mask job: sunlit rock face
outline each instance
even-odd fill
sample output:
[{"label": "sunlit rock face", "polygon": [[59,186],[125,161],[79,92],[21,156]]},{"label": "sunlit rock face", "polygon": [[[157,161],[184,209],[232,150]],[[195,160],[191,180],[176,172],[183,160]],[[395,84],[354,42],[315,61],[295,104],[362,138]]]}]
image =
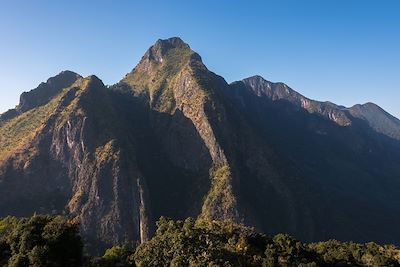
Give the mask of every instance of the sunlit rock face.
[{"label": "sunlit rock face", "polygon": [[22,95],[20,105],[0,116],[0,216],[12,215],[28,216],[34,213],[62,214],[79,221],[87,244],[102,249],[113,244],[143,242],[154,234],[155,222],[161,215],[180,220],[189,216],[207,219],[226,219],[252,226],[267,233],[285,232],[305,241],[312,241],[332,238],[348,240],[396,243],[400,233],[397,225],[400,220],[400,145],[398,139],[399,121],[372,103],[347,108],[328,102],[320,102],[308,99],[282,83],[272,83],[257,75],[228,85],[223,78],[209,71],[203,63],[200,56],[179,38],[157,41],[145,54],[137,66],[115,85],[105,86],[99,78],[92,76],[84,78],[72,72],[63,72],[31,91]]}]

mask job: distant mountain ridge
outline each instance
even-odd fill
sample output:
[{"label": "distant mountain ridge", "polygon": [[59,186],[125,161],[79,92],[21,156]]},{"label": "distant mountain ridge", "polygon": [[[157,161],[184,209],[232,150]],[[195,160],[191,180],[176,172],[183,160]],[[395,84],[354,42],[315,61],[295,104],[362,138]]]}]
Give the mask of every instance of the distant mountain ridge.
[{"label": "distant mountain ridge", "polygon": [[385,111],[377,105],[373,103],[359,104],[353,106],[349,108],[343,107],[330,102],[320,102],[306,98],[283,83],[273,83],[266,80],[259,76],[254,76],[242,80],[248,86],[260,97],[267,97],[275,101],[278,100],[286,100],[310,112],[319,114],[343,126],[347,126],[351,124],[351,117],[364,120],[375,130],[392,138],[400,140],[400,120]]},{"label": "distant mountain ridge", "polygon": [[260,97],[268,97],[274,101],[279,100],[286,100],[306,110],[311,113],[315,113],[327,118],[333,121],[342,126],[347,126],[351,124],[351,120],[347,117],[342,107],[340,107],[330,102],[322,102],[316,101],[306,98],[283,83],[273,83],[265,80],[260,76],[254,76],[243,80],[243,83],[250,88]]},{"label": "distant mountain ridge", "polygon": [[400,140],[400,120],[387,112],[380,107],[373,103],[367,103],[362,105],[355,105],[348,109],[351,115],[356,118],[362,119],[367,121],[371,127],[375,129],[378,132],[386,135],[395,139]]},{"label": "distant mountain ridge", "polygon": [[348,108],[328,102],[320,102],[308,99],[282,83],[272,83],[257,75],[229,84],[221,77],[208,70],[197,53],[178,37],[158,41],[144,55],[138,65],[115,85],[107,87],[95,76],[84,77],[69,71],[63,72],[21,96],[20,104],[14,109],[0,115],[0,216],[12,215],[27,216],[35,213],[64,214],[81,222],[81,229],[88,243],[100,248],[116,243],[144,241],[154,234],[156,220],[161,216],[181,219],[190,216],[205,219],[226,219],[252,226],[266,233],[286,232],[304,241],[312,241],[332,238],[362,242],[369,240],[386,243],[398,243],[400,214],[400,121],[374,104],[358,105]]}]

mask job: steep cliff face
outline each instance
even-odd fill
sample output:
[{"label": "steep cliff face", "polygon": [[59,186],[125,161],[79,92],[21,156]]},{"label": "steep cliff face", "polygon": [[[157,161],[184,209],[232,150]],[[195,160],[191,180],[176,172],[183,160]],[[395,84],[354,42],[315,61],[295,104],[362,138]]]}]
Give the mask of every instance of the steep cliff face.
[{"label": "steep cliff face", "polygon": [[[160,181],[166,179],[162,175],[146,176],[148,180],[157,182],[149,182],[149,192],[156,217],[163,215],[175,216],[198,216],[209,219],[230,219],[273,231],[281,231],[289,229],[293,232],[300,228],[304,220],[298,218],[301,213],[289,185],[294,177],[288,177],[284,180],[274,164],[278,159],[273,150],[251,127],[232,104],[226,94],[229,90],[229,86],[224,79],[209,71],[202,62],[200,57],[179,39],[160,40],[147,51],[141,61],[114,89],[128,91],[148,105],[150,110],[149,123],[155,137],[166,157],[175,167],[198,177],[187,188],[170,186],[177,183],[173,181],[162,187],[166,192],[159,192]],[[169,191],[193,192],[186,200],[190,203],[187,211],[180,214],[168,208],[161,208],[163,203],[154,203],[157,199],[170,203]],[[258,215],[273,213],[275,218]],[[262,189],[255,196],[252,191],[258,188]],[[192,188],[199,188],[198,192],[194,192]],[[270,195],[264,196],[267,191]]]},{"label": "steep cliff face", "polygon": [[[160,41],[150,48],[136,68],[118,84],[108,90],[97,77],[79,78],[72,84],[64,83],[65,88],[56,88],[43,84],[23,98],[32,99],[39,95],[44,96],[34,105],[20,104],[15,118],[7,120],[1,129],[5,145],[0,154],[3,161],[1,165],[1,214],[28,215],[35,212],[66,214],[79,220],[84,234],[89,241],[110,244],[117,242],[144,240],[152,233],[155,220],[163,215],[175,218],[184,218],[188,216],[239,220],[236,199],[233,188],[234,175],[223,148],[219,141],[226,132],[224,108],[218,101],[215,90],[220,86],[228,86],[223,79],[208,71],[197,54],[178,38]],[[49,78],[49,85],[59,78]],[[13,192],[20,187],[17,193],[9,194],[5,192]],[[22,132],[20,136],[13,135],[18,131]],[[206,80],[209,84],[200,84]],[[35,100],[23,100],[30,103]]]},{"label": "steep cliff face", "polygon": [[[398,233],[395,222],[399,220],[397,203],[400,186],[400,170],[397,166],[400,159],[399,142],[378,132],[365,120],[356,119],[348,113],[348,109],[339,107],[351,124],[341,124],[318,112],[311,112],[301,105],[301,97],[289,90],[290,94],[265,90],[247,80],[243,82],[235,82],[228,89],[227,96],[245,120],[258,135],[273,148],[277,161],[269,161],[281,174],[279,181],[285,183],[297,205],[295,209],[298,215],[294,221],[301,226],[292,230],[285,225],[285,230],[305,240],[326,239],[332,238],[360,240],[366,241],[368,239],[394,242],[398,242],[392,237]],[[272,219],[266,214],[259,213],[259,218]],[[386,228],[387,231],[377,232],[376,228]],[[259,205],[263,201],[257,200],[253,205]],[[257,210],[265,210],[269,206],[265,206]],[[269,82],[261,82],[268,87]],[[251,191],[257,193],[257,187]],[[263,180],[268,176],[262,174]],[[280,206],[277,202],[272,206]],[[269,232],[271,228],[262,230]],[[252,170],[257,170],[257,165]],[[265,189],[260,191],[266,193]]]},{"label": "steep cliff face", "polygon": [[83,78],[73,72],[64,72],[22,96],[18,107],[0,116],[0,217],[9,214],[23,216],[38,213],[64,214],[81,222],[82,231],[88,243],[100,248],[116,243],[143,241],[153,234],[155,221],[162,215],[181,220],[189,216],[211,219],[227,219],[253,226],[267,233],[287,232],[306,241],[333,238],[362,241],[397,242],[394,238],[400,234],[396,226],[399,220],[400,164],[400,144],[396,138],[397,121],[386,113],[368,106],[346,108],[330,103],[310,100],[281,83],[272,83],[256,76],[228,85],[223,78],[209,71],[201,61],[201,57],[178,37],[165,40],[158,40],[145,54],[137,66],[117,84],[107,87],[95,76]]},{"label": "steep cliff face", "polygon": [[[145,54],[140,62],[131,73],[127,74],[117,87],[129,87],[135,96],[141,97],[148,105],[151,111],[150,123],[155,135],[167,157],[175,167],[191,173],[200,180],[194,185],[199,188],[201,193],[197,193],[195,199],[188,200],[194,204],[185,215],[198,215],[200,205],[202,216],[209,218],[229,218],[235,220],[239,220],[235,196],[233,192],[232,180],[234,176],[226,154],[220,140],[226,137],[217,135],[228,127],[224,106],[219,102],[216,90],[228,86],[224,80],[207,70],[198,54],[192,51],[188,45],[178,38],[173,38],[166,40],[158,40]],[[158,183],[153,186],[158,187]]]},{"label": "steep cliff face", "polygon": [[[48,103],[27,113],[24,113],[3,125],[1,130],[32,123],[31,117],[39,117],[43,119],[34,126],[34,133],[16,150],[12,153],[2,150],[0,154],[9,153],[3,159],[0,170],[0,207],[1,217],[9,214],[20,215],[28,215],[34,213],[66,214],[79,220],[84,233],[89,242],[98,242],[107,244],[129,240],[137,240],[148,238],[148,229],[142,225],[147,223],[146,202],[147,198],[145,184],[136,164],[135,151],[132,147],[129,122],[125,121],[125,113],[119,112],[115,98],[97,77],[92,76],[85,79],[81,78],[69,87],[65,88]],[[19,128],[25,132],[31,129]],[[17,142],[26,137],[18,137]]]}]

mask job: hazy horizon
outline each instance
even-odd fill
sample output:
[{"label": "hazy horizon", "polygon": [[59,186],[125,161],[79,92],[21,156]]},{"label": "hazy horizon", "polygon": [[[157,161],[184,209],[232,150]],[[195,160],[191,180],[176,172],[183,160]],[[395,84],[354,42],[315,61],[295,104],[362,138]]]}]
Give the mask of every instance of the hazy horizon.
[{"label": "hazy horizon", "polygon": [[27,3],[20,1],[5,1],[0,11],[0,31],[2,38],[0,45],[0,71],[2,75],[0,81],[0,114],[18,103],[19,95],[36,87],[40,83],[63,70],[72,70],[84,76],[95,74],[106,84],[116,83],[137,64],[144,53],[156,40],[179,36],[201,55],[208,68],[230,82],[254,75],[260,75],[273,82],[284,82],[292,88],[307,97],[322,101],[329,101],[346,106],[373,102],[399,118],[400,78],[400,37],[397,32],[400,25],[400,5],[394,1],[381,2],[377,1],[309,1],[301,3],[293,1],[256,1],[249,3],[231,4],[227,1],[194,3],[168,2],[154,2],[108,3],[104,1],[57,3],[46,1]]}]

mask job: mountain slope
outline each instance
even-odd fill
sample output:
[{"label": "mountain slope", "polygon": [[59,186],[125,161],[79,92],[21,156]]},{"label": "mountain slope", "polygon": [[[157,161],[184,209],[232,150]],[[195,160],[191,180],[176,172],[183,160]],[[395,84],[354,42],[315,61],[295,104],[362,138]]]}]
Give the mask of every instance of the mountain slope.
[{"label": "mountain slope", "polygon": [[161,216],[182,219],[190,216],[205,219],[227,219],[253,226],[269,234],[287,232],[305,241],[312,241],[330,238],[397,243],[396,238],[400,233],[396,226],[400,215],[400,143],[397,138],[397,120],[378,108],[358,107],[347,108],[330,103],[310,100],[281,83],[270,83],[257,75],[230,85],[221,77],[208,70],[197,53],[178,37],[157,41],[145,54],[137,66],[115,85],[107,87],[95,76],[83,78],[71,72],[64,72],[21,97],[21,104],[0,117],[0,216],[11,215],[26,216],[36,213],[64,214],[81,222],[81,229],[88,243],[100,249],[114,243],[145,241],[154,233],[156,220]]},{"label": "mountain slope", "polygon": [[[299,177],[291,186],[296,200],[303,202],[297,211],[301,214],[297,221],[309,219],[308,225],[313,225],[307,230],[306,226],[291,233],[305,240],[337,238],[365,241],[369,239],[392,242],[397,242],[395,237],[398,230],[394,225],[400,218],[396,215],[398,210],[400,183],[400,171],[398,167],[400,157],[399,142],[377,132],[365,121],[348,116],[345,108],[334,106],[333,112],[343,111],[350,123],[344,126],[331,118],[339,116],[326,116],[326,113],[312,112],[301,106],[302,101],[296,102],[290,97],[273,98],[273,94],[266,96],[257,92],[269,90],[255,85],[269,87],[267,82],[251,82],[247,81],[232,83],[228,93],[234,105],[259,134],[286,160],[285,168],[293,168],[285,178],[295,174]],[[382,227],[388,232],[375,230]],[[271,229],[262,229],[268,233]],[[304,192],[300,186],[306,187]],[[261,80],[260,76],[254,79]],[[325,105],[317,102],[316,105]]]},{"label": "mountain slope", "polygon": [[293,104],[306,110],[310,113],[314,113],[319,114],[333,121],[342,126],[346,126],[351,124],[350,120],[344,111],[343,108],[329,102],[322,102],[316,101],[306,98],[283,83],[274,83],[267,81],[260,76],[254,76],[243,80],[242,82],[252,89],[257,96],[262,97],[266,97],[274,101],[280,100],[284,100],[288,101]]},{"label": "mountain slope", "polygon": [[391,115],[375,104],[371,103],[367,103],[362,105],[356,105],[350,108],[349,109],[350,114],[356,118],[358,118],[367,121],[372,128],[378,132],[388,136],[395,139],[400,140],[400,120]]},{"label": "mountain slope", "polygon": [[[224,108],[220,104],[215,90],[220,87],[228,86],[223,79],[208,71],[201,61],[200,56],[191,50],[189,46],[176,37],[166,40],[159,40],[146,53],[136,68],[124,78],[118,86],[127,85],[133,93],[143,98],[151,110],[150,123],[156,138],[160,142],[172,164],[179,168],[192,173],[196,176],[200,174],[204,180],[198,186],[203,187],[211,182],[211,188],[202,207],[202,214],[207,217],[226,218],[237,219],[237,212],[235,206],[235,201],[230,182],[232,175],[229,164],[216,132],[214,124],[224,119]],[[195,202],[200,202],[204,196],[200,194]],[[158,181],[153,186],[158,187]],[[202,84],[205,80],[209,84]],[[153,179],[160,179],[158,176]],[[225,185],[223,189],[220,185]],[[216,113],[219,117],[215,118]]]},{"label": "mountain slope", "polygon": [[343,107],[330,102],[319,102],[305,97],[292,89],[283,83],[274,83],[266,80],[259,76],[254,76],[244,79],[242,82],[248,86],[259,97],[265,97],[273,101],[284,100],[289,102],[298,107],[306,110],[310,113],[318,114],[331,120],[342,126],[348,126],[352,124],[352,119],[354,118],[363,120],[367,122],[371,128],[378,132],[398,140],[400,139],[400,121],[396,118],[385,111],[374,103],[367,103],[363,105],[359,104],[349,108]]},{"label": "mountain slope", "polygon": [[[10,156],[4,158],[0,168],[0,209],[2,217],[9,214],[20,215],[31,214],[35,212],[55,214],[66,214],[80,221],[82,230],[89,241],[93,240],[106,243],[121,242],[125,240],[146,238],[147,231],[140,232],[140,224],[147,222],[140,212],[140,198],[146,198],[138,192],[144,191],[141,184],[141,176],[135,165],[135,154],[127,151],[132,145],[127,139],[131,138],[129,124],[126,124],[114,97],[98,78],[93,76],[86,78],[81,78],[42,107],[26,112],[11,120],[1,127],[1,131],[15,120],[29,124],[33,117],[44,118],[34,126],[35,130],[28,141]],[[28,127],[20,136],[25,136]],[[46,110],[45,117],[42,110]],[[19,140],[19,136],[14,137]]]},{"label": "mountain slope", "polygon": [[82,78],[81,76],[73,72],[69,71],[63,71],[57,75],[48,79],[46,83],[41,83],[37,88],[30,90],[32,91],[22,93],[20,98],[20,102],[15,109],[8,110],[8,111],[0,115],[0,124],[5,121],[13,118],[22,113],[38,107],[43,105],[50,101],[53,97],[59,94],[61,90],[70,86],[80,78]]}]

